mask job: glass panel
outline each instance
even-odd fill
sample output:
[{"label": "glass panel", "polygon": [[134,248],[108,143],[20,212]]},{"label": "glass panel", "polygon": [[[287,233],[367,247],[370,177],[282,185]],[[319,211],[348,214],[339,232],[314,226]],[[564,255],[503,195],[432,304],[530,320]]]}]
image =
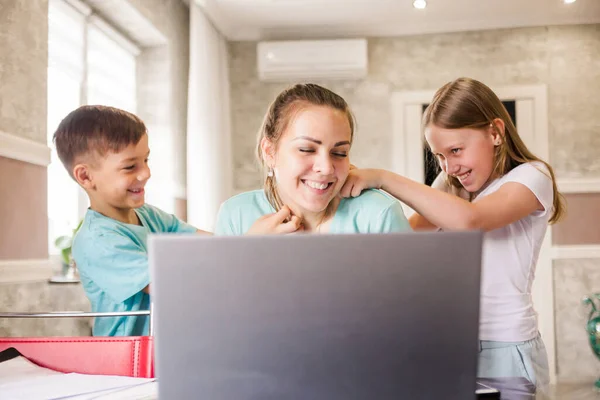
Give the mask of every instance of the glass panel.
[{"label": "glass panel", "polygon": [[503,104],[509,114],[511,118],[513,123],[516,127],[516,101],[514,100],[508,100],[506,101],[502,101]]},{"label": "glass panel", "polygon": [[[424,138],[423,139],[423,150],[424,170],[425,184],[431,187],[431,185],[441,170],[437,161]],[[424,113],[429,104],[424,104],[422,107],[423,114]]]},{"label": "glass panel", "polygon": [[116,107],[131,112],[135,113],[136,109],[136,56],[125,49],[94,25],[88,25],[87,74],[87,104],[98,104]]},{"label": "glass panel", "polygon": [[48,41],[47,119],[48,144],[51,149],[51,162],[47,169],[48,179],[48,249],[50,254],[58,254],[59,250],[54,246],[54,242],[57,237],[70,234],[77,225],[79,216],[78,214],[79,188],[69,175],[60,161],[53,143],[53,135],[62,118],[81,104],[81,93],[84,70],[84,53],[85,45],[84,41],[85,17],[62,0],[51,0],[49,4]]}]

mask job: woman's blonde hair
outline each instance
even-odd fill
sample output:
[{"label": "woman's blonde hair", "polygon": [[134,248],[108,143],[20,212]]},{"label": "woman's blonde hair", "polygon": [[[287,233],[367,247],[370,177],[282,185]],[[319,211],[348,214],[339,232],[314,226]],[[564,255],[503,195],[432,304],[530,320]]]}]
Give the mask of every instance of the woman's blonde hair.
[{"label": "woman's blonde hair", "polygon": [[309,83],[305,84],[297,84],[281,92],[271,104],[268,109],[258,134],[257,157],[265,173],[264,188],[267,199],[277,212],[283,205],[278,193],[275,177],[271,170],[268,174],[261,143],[264,138],[270,141],[273,147],[276,148],[279,140],[293,118],[300,111],[307,106],[327,106],[344,113],[347,117],[350,127],[352,140],[355,128],[354,116],[345,100],[334,92],[315,84]]},{"label": "woman's blonde hair", "polygon": [[[504,123],[504,132],[500,132],[502,139],[501,144],[495,148],[494,166],[492,174],[492,179],[502,176],[517,166],[529,162],[539,162],[545,165],[552,181],[553,189],[553,208],[550,223],[558,222],[565,212],[564,200],[557,187],[554,171],[550,165],[533,154],[522,141],[510,116],[501,101],[493,91],[483,83],[473,79],[462,77],[446,84],[437,91],[431,103],[424,112],[422,124],[423,130],[431,124],[446,129],[460,129],[467,128],[476,129],[499,128],[492,122],[499,117]],[[457,188],[463,188],[459,181],[456,177],[448,175],[448,184]]]}]

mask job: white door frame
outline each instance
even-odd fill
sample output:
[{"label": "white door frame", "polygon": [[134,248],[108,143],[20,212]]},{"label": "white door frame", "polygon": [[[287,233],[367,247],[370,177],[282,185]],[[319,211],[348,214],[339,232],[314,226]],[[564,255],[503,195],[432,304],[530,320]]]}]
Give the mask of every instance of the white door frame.
[{"label": "white door frame", "polygon": [[[436,90],[397,92],[392,94],[391,108],[393,136],[392,156],[394,172],[420,182],[424,182],[423,153],[421,129],[422,106],[431,102]],[[501,100],[516,100],[516,117],[519,134],[532,152],[544,160],[549,160],[547,100],[547,85],[524,85],[492,88]],[[548,229],[540,251],[532,295],[535,308],[539,316],[539,328],[547,349],[551,383],[556,382],[556,357],[554,311],[554,292],[552,262],[552,230]]]}]

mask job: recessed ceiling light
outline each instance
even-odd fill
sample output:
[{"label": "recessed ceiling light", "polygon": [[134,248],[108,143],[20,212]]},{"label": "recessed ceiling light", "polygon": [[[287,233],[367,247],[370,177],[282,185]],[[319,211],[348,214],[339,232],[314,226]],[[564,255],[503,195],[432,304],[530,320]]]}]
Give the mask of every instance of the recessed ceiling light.
[{"label": "recessed ceiling light", "polygon": [[563,0],[565,4],[570,4],[575,2],[577,0]]},{"label": "recessed ceiling light", "polygon": [[[425,9],[427,5],[426,0],[414,0],[413,3],[413,7],[417,9]],[[573,1],[575,0],[571,0]]]}]

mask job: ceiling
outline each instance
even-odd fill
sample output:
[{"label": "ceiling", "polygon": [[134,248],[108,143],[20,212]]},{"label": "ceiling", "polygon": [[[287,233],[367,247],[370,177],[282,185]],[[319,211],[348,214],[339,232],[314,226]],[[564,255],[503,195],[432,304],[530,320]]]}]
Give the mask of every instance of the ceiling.
[{"label": "ceiling", "polygon": [[329,38],[367,36],[394,36],[533,26],[596,23],[600,23],[600,0],[579,0],[571,4],[564,4],[563,0],[427,0],[427,8],[423,10],[414,9],[411,0],[193,0],[203,8],[216,27],[230,40],[255,40]]}]

